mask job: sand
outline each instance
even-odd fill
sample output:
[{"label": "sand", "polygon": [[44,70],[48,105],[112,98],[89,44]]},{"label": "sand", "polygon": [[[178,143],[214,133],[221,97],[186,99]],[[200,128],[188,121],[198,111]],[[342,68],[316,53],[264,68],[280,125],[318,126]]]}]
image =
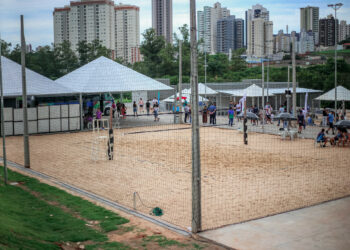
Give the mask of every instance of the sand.
[{"label": "sand", "polygon": [[[279,213],[350,195],[350,148],[334,147],[321,148],[314,145],[314,140],[300,139],[294,141],[284,140],[277,136],[264,134],[249,133],[249,145],[243,145],[243,135],[234,130],[207,127],[201,129],[202,216],[202,230],[209,229]],[[155,207],[161,207],[164,212],[162,219],[186,229],[191,226],[191,129],[173,130],[180,127],[189,128],[185,125],[161,125],[163,126],[144,127],[115,130],[115,156],[113,161],[108,161],[105,156],[106,146],[105,139],[93,146],[99,136],[104,136],[105,131],[99,135],[89,132],[30,136],[31,168],[73,185],[108,198],[133,209],[133,198],[136,193],[136,209],[147,214]],[[7,137],[7,159],[23,165],[23,137]],[[95,149],[100,148],[100,153]]]}]

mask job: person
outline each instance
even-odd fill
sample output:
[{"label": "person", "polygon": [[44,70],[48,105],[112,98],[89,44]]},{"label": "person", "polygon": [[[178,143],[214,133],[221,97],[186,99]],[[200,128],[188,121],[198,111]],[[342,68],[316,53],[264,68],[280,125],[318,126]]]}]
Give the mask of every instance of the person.
[{"label": "person", "polygon": [[240,121],[239,115],[241,112],[241,104],[239,101],[236,105],[236,116],[238,121]]},{"label": "person", "polygon": [[336,135],[332,138],[330,140],[330,144],[335,146],[338,141],[339,145],[340,143],[343,139],[343,133],[341,129],[340,128],[336,129],[338,130],[337,135]]},{"label": "person", "polygon": [[311,116],[309,115],[307,119],[308,126],[314,126],[315,125],[313,120]]},{"label": "person", "polygon": [[299,110],[299,115],[298,113],[297,119],[299,127],[298,129],[298,133],[301,133],[302,131],[302,129],[304,125],[305,118],[303,113],[302,110]]},{"label": "person", "polygon": [[147,99],[146,106],[147,115],[149,115],[150,111],[150,101],[148,100]]},{"label": "person", "polygon": [[206,107],[205,105],[202,111],[202,123],[205,124],[207,123],[207,119],[208,111],[207,105]]},{"label": "person", "polygon": [[153,109],[155,105],[158,104],[158,101],[156,97],[154,97],[154,99],[152,101]]},{"label": "person", "polygon": [[184,119],[184,123],[187,123],[187,119],[189,118],[189,106],[186,104],[184,108],[185,115]]},{"label": "person", "polygon": [[91,117],[93,113],[93,101],[90,99],[87,103],[88,111],[88,113]]},{"label": "person", "polygon": [[[343,128],[342,131],[343,135],[342,140],[343,147],[345,147],[345,144],[349,142],[349,133],[348,133],[346,128]],[[340,142],[339,143],[340,145]]]},{"label": "person", "polygon": [[192,118],[191,109],[191,105],[190,104],[188,105],[189,109],[189,122],[192,123]]},{"label": "person", "polygon": [[332,134],[334,135],[334,124],[333,126],[334,118],[334,112],[330,112],[328,115],[328,119],[329,127],[327,131],[326,132],[328,135],[328,131],[331,130],[332,130]]},{"label": "person", "polygon": [[209,109],[208,109],[210,117],[210,124],[214,124],[212,125],[216,124],[216,103],[212,103],[214,104],[210,105]]},{"label": "person", "polygon": [[327,122],[328,114],[326,108],[324,108],[322,114],[323,114],[322,125],[323,126],[327,126]]},{"label": "person", "polygon": [[153,106],[154,119],[155,123],[157,120],[158,122],[160,118],[158,117],[159,111],[159,107],[157,103]]},{"label": "person", "polygon": [[272,108],[270,104],[269,103],[268,101],[267,104],[265,106],[266,122],[266,123],[269,122],[271,123],[269,124],[273,124],[271,117],[272,112]]},{"label": "person", "polygon": [[127,109],[124,103],[121,103],[121,114],[123,117],[123,119],[126,119],[126,111]]},{"label": "person", "polygon": [[135,100],[133,103],[133,110],[134,116],[135,118],[138,114],[137,113],[137,105]]},{"label": "person", "polygon": [[[284,113],[285,110],[283,105],[280,105],[279,111],[279,115],[280,114]],[[278,120],[278,122],[277,126],[280,126],[280,120]]]},{"label": "person", "polygon": [[93,118],[91,114],[89,113],[88,112],[84,118],[84,127],[86,130],[89,126],[89,122],[91,124],[93,120]]},{"label": "person", "polygon": [[234,118],[234,111],[232,106],[230,107],[229,108],[228,114],[229,122],[229,126],[233,127],[231,126],[233,126]]},{"label": "person", "polygon": [[327,137],[325,135],[325,129],[322,129],[318,134],[316,139],[317,143],[321,143],[321,142],[323,143],[323,147],[326,147],[327,141]]},{"label": "person", "polygon": [[116,105],[114,100],[113,99],[112,106],[112,111],[113,113],[112,114],[114,119],[115,117]]},{"label": "person", "polygon": [[118,119],[120,117],[121,113],[121,104],[118,99],[117,103],[116,107],[117,105],[117,113]]},{"label": "person", "polygon": [[138,104],[139,104],[139,108],[141,114],[142,113],[145,111],[143,109],[144,103],[141,97]]},{"label": "person", "polygon": [[102,118],[102,113],[100,109],[98,108],[96,112],[96,124],[97,122],[96,126],[98,126],[100,128],[104,129],[103,126],[103,124],[101,120]]}]

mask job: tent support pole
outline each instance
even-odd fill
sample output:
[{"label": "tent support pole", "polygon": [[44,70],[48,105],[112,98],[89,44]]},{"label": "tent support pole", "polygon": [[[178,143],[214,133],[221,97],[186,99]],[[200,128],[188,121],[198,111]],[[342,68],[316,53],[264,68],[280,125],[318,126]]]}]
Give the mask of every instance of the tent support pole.
[{"label": "tent support pole", "polygon": [[79,96],[80,112],[80,129],[82,132],[84,128],[83,115],[84,112],[83,105],[82,93],[80,93]]}]

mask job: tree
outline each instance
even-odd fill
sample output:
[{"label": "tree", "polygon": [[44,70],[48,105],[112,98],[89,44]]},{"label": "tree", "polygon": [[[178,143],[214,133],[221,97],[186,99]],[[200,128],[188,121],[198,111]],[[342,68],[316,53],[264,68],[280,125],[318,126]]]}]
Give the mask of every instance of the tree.
[{"label": "tree", "polygon": [[102,45],[102,41],[96,39],[91,42],[92,43],[87,44],[88,50],[88,60],[89,62],[94,60],[102,56],[109,58],[111,58],[111,50]]},{"label": "tree", "polygon": [[10,54],[11,43],[7,43],[7,42],[1,39],[0,38],[1,48],[1,55],[8,57]]},{"label": "tree", "polygon": [[77,50],[79,57],[79,62],[80,66],[84,65],[88,63],[88,59],[89,57],[88,55],[89,49],[87,41],[83,40],[79,42],[78,41],[77,48],[78,46]]},{"label": "tree", "polygon": [[161,65],[162,59],[160,53],[165,47],[165,41],[163,37],[159,36],[157,36],[155,30],[151,28],[146,30],[143,34],[144,40],[141,44],[140,50],[144,57],[144,63],[146,63],[148,69],[146,74],[152,77],[158,77],[159,75],[160,63]]},{"label": "tree", "polygon": [[54,46],[54,54],[55,60],[59,69],[60,73],[66,74],[76,69],[79,65],[78,58],[74,52],[71,48],[71,45],[69,41],[65,41],[62,43]]}]

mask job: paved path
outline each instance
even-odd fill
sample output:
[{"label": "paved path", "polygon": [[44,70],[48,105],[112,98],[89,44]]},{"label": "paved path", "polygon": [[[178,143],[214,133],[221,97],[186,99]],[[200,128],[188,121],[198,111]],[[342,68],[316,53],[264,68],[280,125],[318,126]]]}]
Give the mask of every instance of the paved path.
[{"label": "paved path", "polygon": [[252,249],[257,250],[312,250],[350,250],[350,197],[320,204],[319,205],[273,216],[240,224],[233,225],[222,228],[201,233],[201,236],[205,237],[235,249],[246,250]]}]

